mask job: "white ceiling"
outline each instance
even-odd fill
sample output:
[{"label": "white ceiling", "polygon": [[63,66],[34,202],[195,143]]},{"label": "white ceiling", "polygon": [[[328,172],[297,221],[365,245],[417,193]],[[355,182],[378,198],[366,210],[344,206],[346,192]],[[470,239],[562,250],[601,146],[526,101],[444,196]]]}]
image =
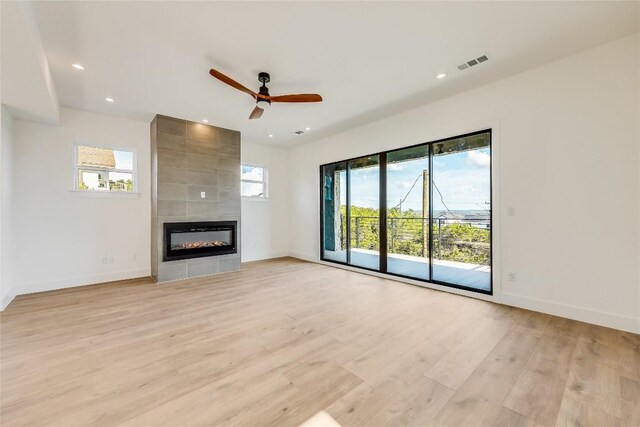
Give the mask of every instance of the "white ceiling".
[{"label": "white ceiling", "polygon": [[59,120],[59,105],[56,93],[39,33],[35,17],[29,3],[1,1],[0,5],[1,23],[1,57],[0,66],[1,82],[0,99],[3,104],[10,107],[12,115],[16,118],[53,124],[57,124]]},{"label": "white ceiling", "polygon": [[[505,77],[588,48],[639,31],[639,2],[630,2],[358,2],[223,2],[45,2],[33,2],[44,47],[62,106],[149,121],[157,113],[193,120],[209,119],[209,123],[242,131],[244,141],[289,145],[305,142]],[[270,94],[319,93],[325,98],[323,104],[276,104],[258,120],[247,120],[253,105],[252,98],[213,79],[207,72],[213,66],[247,86],[258,89],[257,72],[264,71],[271,73]],[[491,60],[466,71],[457,70],[457,64],[486,53]],[[70,67],[76,61],[87,68],[81,72]],[[311,131],[299,136],[292,132],[311,126]],[[447,73],[446,79],[436,80],[437,73]],[[106,96],[116,99],[112,105],[103,101]]]}]

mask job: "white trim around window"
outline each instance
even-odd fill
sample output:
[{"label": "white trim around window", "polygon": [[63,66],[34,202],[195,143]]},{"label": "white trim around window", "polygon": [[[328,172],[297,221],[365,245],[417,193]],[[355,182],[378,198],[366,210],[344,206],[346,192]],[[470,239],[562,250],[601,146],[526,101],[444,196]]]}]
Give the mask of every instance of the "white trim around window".
[{"label": "white trim around window", "polygon": [[[241,163],[241,188],[240,189],[242,198],[245,200],[266,200],[269,198],[268,173],[268,169],[264,166],[254,164],[246,163]],[[262,179],[250,179],[242,177],[243,172],[242,171],[244,167],[248,167],[262,170]],[[258,195],[253,195],[247,194],[243,192],[243,183],[252,184],[257,184],[262,186],[262,192]]]},{"label": "white trim around window", "polygon": [[[71,191],[75,196],[94,197],[139,198],[137,152],[136,148],[131,148],[95,145],[90,143],[76,142],[73,146],[73,153],[72,157],[73,161],[72,169],[73,179],[73,186]],[[86,166],[82,167],[78,165],[78,151],[79,147],[86,147],[131,153],[132,155],[132,169],[110,169],[106,170],[98,167]],[[124,173],[131,174],[133,187],[131,191],[99,190],[83,190],[79,188],[79,170],[92,171],[104,171],[110,173]]]}]

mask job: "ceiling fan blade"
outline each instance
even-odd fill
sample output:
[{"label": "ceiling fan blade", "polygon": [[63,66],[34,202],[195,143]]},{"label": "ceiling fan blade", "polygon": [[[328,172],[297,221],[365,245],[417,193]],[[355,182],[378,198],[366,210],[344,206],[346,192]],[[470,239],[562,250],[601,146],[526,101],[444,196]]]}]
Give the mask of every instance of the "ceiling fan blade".
[{"label": "ceiling fan blade", "polygon": [[257,99],[257,94],[241,84],[220,72],[214,69],[210,69],[210,74],[214,77],[223,82],[233,87],[250,95],[255,99]]},{"label": "ceiling fan blade", "polygon": [[249,117],[249,119],[257,119],[261,117],[263,113],[264,110],[261,108],[257,106],[256,106],[252,112]]},{"label": "ceiling fan blade", "polygon": [[322,102],[322,97],[317,94],[292,94],[290,95],[275,96],[268,98],[273,102],[301,103],[312,102]]}]

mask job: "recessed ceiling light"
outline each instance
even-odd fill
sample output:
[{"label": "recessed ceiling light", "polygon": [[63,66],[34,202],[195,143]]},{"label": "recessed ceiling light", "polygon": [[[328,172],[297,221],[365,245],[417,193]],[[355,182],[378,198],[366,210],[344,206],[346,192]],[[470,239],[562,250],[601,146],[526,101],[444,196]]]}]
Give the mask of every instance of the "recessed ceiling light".
[{"label": "recessed ceiling light", "polygon": [[306,131],[310,131],[312,129],[310,127],[306,127],[305,129]]},{"label": "recessed ceiling light", "polygon": [[207,119],[203,119],[202,122],[204,123],[208,123],[208,120]]},{"label": "recessed ceiling light", "polygon": [[114,99],[109,97],[107,97],[106,96],[105,101],[112,103],[114,102]]},{"label": "recessed ceiling light", "polygon": [[446,74],[442,73],[439,74],[435,77],[438,79],[442,79],[446,77]]},{"label": "recessed ceiling light", "polygon": [[85,69],[81,64],[75,63],[71,65],[73,66],[72,67],[79,70],[83,70]]},{"label": "recessed ceiling light", "polygon": [[275,136],[273,134],[269,134],[268,136],[269,138],[273,138]]}]

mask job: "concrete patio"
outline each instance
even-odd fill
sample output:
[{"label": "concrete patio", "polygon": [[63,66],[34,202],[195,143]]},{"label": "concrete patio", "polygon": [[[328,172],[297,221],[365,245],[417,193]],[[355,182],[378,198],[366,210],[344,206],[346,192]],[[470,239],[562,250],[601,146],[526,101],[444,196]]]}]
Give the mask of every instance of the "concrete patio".
[{"label": "concrete patio", "polygon": [[[433,269],[433,280],[472,288],[485,291],[490,291],[491,273],[489,266],[452,261],[440,260],[434,260]],[[429,260],[421,257],[397,254],[389,254],[387,264],[388,273],[400,274],[404,276],[425,280],[429,280]],[[379,255],[377,251],[361,249],[351,249],[351,265],[379,270]],[[331,260],[346,262],[346,251],[331,251],[325,250],[324,258]]]}]

